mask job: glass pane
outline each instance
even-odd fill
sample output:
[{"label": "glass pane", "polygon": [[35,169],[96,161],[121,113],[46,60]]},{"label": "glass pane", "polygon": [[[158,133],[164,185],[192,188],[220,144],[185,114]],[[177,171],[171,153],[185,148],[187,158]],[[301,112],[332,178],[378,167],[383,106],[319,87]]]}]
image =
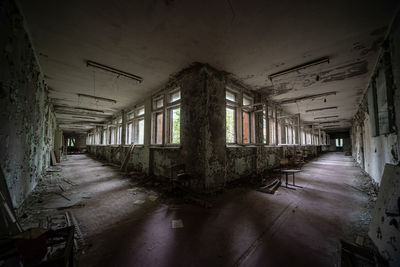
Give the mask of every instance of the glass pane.
[{"label": "glass pane", "polygon": [[264,118],[263,121],[263,143],[267,143],[267,119]]},{"label": "glass pane", "polygon": [[162,144],[163,124],[163,114],[161,113],[157,113],[156,118],[156,144]]},{"label": "glass pane", "polygon": [[231,108],[226,108],[226,142],[229,143],[234,143],[235,141],[235,110]]},{"label": "glass pane", "polygon": [[176,108],[171,110],[171,118],[170,122],[171,136],[171,143],[175,144],[179,144],[180,142],[180,108]]},{"label": "glass pane", "polygon": [[112,128],[111,131],[111,144],[115,144],[115,128]]},{"label": "glass pane", "polygon": [[163,98],[162,98],[155,100],[153,103],[153,105],[155,109],[163,107]]},{"label": "glass pane", "polygon": [[339,139],[334,140],[336,141],[336,147],[339,147],[340,146],[339,141]]},{"label": "glass pane", "polygon": [[246,144],[250,143],[250,114],[247,112],[243,112],[243,143]]},{"label": "glass pane", "polygon": [[145,113],[145,109],[143,108],[142,108],[138,110],[137,113],[138,116],[143,115]]},{"label": "glass pane", "polygon": [[132,123],[129,123],[127,129],[127,137],[126,144],[131,144],[132,140]]},{"label": "glass pane", "polygon": [[244,96],[243,99],[243,105],[251,105],[252,103],[252,99],[248,97]]},{"label": "glass pane", "polygon": [[226,91],[226,99],[228,99],[228,100],[236,102],[236,96],[235,94],[228,91]]},{"label": "glass pane", "polygon": [[137,143],[140,144],[144,144],[144,119],[138,121],[138,138]]},{"label": "glass pane", "polygon": [[180,93],[180,91],[175,91],[177,92],[171,93],[170,98],[170,103],[174,102],[180,99],[181,98]]},{"label": "glass pane", "polygon": [[275,136],[276,132],[275,127],[275,120],[270,118],[269,121],[269,143],[271,144],[275,144]]}]

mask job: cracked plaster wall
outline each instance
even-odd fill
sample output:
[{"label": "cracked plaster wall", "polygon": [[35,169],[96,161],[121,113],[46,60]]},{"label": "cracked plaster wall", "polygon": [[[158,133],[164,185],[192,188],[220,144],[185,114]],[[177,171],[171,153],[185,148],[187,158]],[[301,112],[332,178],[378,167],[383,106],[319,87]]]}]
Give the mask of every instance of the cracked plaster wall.
[{"label": "cracked plaster wall", "polygon": [[[179,147],[163,146],[165,147],[154,146],[146,147],[146,142],[151,134],[150,128],[145,135],[145,148],[135,148],[128,168],[141,171],[161,177],[171,177],[171,166],[179,164],[185,164],[186,170],[194,179],[191,185],[193,189],[211,191],[225,185],[228,182],[240,178],[263,174],[269,170],[278,166],[280,160],[288,153],[293,153],[297,150],[307,151],[310,158],[317,156],[318,152],[317,146],[266,146],[262,145],[240,146],[226,146],[225,115],[226,117],[225,90],[227,85],[254,96],[256,101],[260,101],[261,97],[255,92],[250,91],[241,85],[236,83],[226,72],[219,71],[206,64],[195,63],[173,76],[164,88],[154,95],[179,87],[181,91],[181,143]],[[87,147],[89,152],[97,157],[120,164],[120,156],[118,152],[111,160],[111,154],[118,146],[92,145]],[[255,137],[258,143],[262,143],[262,116],[255,117],[256,125]],[[146,116],[144,125],[150,125],[151,116]]]},{"label": "cracked plaster wall", "polygon": [[0,49],[0,107],[0,121],[1,125],[0,134],[0,163],[3,170],[14,207],[18,207],[35,186],[50,161],[50,152],[53,148],[54,134],[56,127],[55,116],[47,101],[47,90],[29,38],[24,26],[24,21],[15,3],[9,0],[0,1]]},{"label": "cracked plaster wall", "polygon": [[[379,184],[386,164],[399,164],[399,152],[400,106],[400,28],[400,16],[397,16],[392,27],[387,40],[388,50],[390,57],[390,63],[378,64],[374,72],[378,73],[382,67],[391,74],[385,79],[392,79],[392,82],[386,81],[385,86],[392,86],[391,91],[392,95],[388,95],[388,108],[392,111],[393,117],[393,126],[390,133],[376,136],[371,136],[371,130],[370,113],[368,99],[365,95],[357,113],[354,118],[351,130],[352,148],[352,154],[354,158],[367,173]],[[392,100],[392,106],[390,103]]]}]

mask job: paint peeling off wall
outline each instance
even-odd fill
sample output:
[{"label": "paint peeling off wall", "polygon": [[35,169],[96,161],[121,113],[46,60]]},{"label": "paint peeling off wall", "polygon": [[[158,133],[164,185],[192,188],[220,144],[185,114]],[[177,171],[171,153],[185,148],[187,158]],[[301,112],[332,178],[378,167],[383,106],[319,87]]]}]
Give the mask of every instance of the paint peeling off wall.
[{"label": "paint peeling off wall", "polygon": [[54,134],[56,126],[54,113],[48,103],[47,91],[28,36],[24,28],[22,17],[13,1],[6,0],[0,2],[0,49],[0,107],[0,121],[1,125],[0,132],[0,163],[12,198],[13,206],[18,207],[35,186],[45,169],[49,164],[50,152],[53,148]]},{"label": "paint peeling off wall", "polygon": [[[88,145],[87,148],[88,153],[94,156],[98,159],[105,160],[105,161],[120,165],[123,160],[124,155],[129,152],[129,146],[123,146],[121,151],[118,146],[96,145]],[[128,171],[133,171],[142,172],[148,174],[149,172],[149,153],[147,148],[140,146],[134,147],[134,149],[130,157],[127,168]]]},{"label": "paint peeling off wall", "polygon": [[[373,180],[379,184],[384,170],[385,164],[389,163],[395,165],[399,163],[399,156],[400,102],[400,77],[398,73],[400,69],[400,45],[399,41],[400,29],[400,17],[397,16],[381,56],[381,60],[374,72],[376,74],[368,86],[369,90],[375,89],[380,90],[375,97],[373,91],[369,91],[369,96],[365,95],[357,113],[354,117],[351,130],[352,148],[352,154],[357,163],[371,176]],[[387,96],[379,101],[383,93]]]}]

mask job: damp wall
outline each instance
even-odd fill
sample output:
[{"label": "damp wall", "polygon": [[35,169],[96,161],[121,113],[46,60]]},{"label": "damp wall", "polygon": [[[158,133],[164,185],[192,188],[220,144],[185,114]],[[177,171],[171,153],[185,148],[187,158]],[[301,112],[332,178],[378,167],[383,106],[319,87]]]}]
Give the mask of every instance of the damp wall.
[{"label": "damp wall", "polygon": [[[254,130],[254,139],[259,145],[227,145],[225,124],[226,116],[226,101],[225,97],[226,87],[234,87],[238,94],[244,93],[262,101],[260,96],[234,81],[226,72],[219,71],[206,64],[195,63],[173,76],[164,88],[152,95],[157,99],[164,93],[179,86],[181,92],[180,145],[154,145],[150,143],[151,131],[151,98],[145,101],[145,128],[144,145],[136,146],[130,158],[128,169],[142,172],[162,178],[168,179],[172,176],[171,169],[174,165],[184,164],[186,170],[193,178],[191,185],[195,190],[212,191],[226,185],[226,183],[236,179],[262,175],[274,168],[279,167],[280,160],[291,155],[295,155],[298,151],[306,152],[308,159],[318,156],[319,147],[315,145],[300,146],[296,145],[285,145],[269,146],[262,143],[263,123],[255,123]],[[121,158],[119,146],[105,145],[88,145],[88,152],[96,157],[113,163],[120,164]],[[129,146],[122,145],[122,156],[128,151]],[[236,113],[240,117],[240,112]]]},{"label": "damp wall", "polygon": [[6,0],[0,2],[0,104],[1,108],[0,113],[0,165],[5,177],[8,188],[14,207],[18,207],[32,190],[50,162],[50,152],[53,148],[56,126],[55,117],[51,106],[48,102],[47,90],[30,39],[24,26],[24,21],[14,1]]},{"label": "damp wall", "polygon": [[[372,178],[376,183],[380,184],[382,175],[386,164],[398,164],[400,151],[399,147],[400,111],[400,17],[397,15],[385,41],[382,47],[378,63],[373,71],[373,75],[367,87],[367,91],[353,120],[351,131],[352,150],[352,154],[354,158],[360,165]],[[383,102],[376,99],[383,94],[387,94]],[[381,90],[374,94],[372,89]]]}]

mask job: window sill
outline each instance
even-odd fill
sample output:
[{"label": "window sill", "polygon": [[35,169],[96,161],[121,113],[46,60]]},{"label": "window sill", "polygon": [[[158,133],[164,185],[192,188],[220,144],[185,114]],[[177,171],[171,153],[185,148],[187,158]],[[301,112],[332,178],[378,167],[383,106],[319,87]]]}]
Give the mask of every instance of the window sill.
[{"label": "window sill", "polygon": [[150,149],[179,149],[182,147],[179,145],[150,145]]}]

